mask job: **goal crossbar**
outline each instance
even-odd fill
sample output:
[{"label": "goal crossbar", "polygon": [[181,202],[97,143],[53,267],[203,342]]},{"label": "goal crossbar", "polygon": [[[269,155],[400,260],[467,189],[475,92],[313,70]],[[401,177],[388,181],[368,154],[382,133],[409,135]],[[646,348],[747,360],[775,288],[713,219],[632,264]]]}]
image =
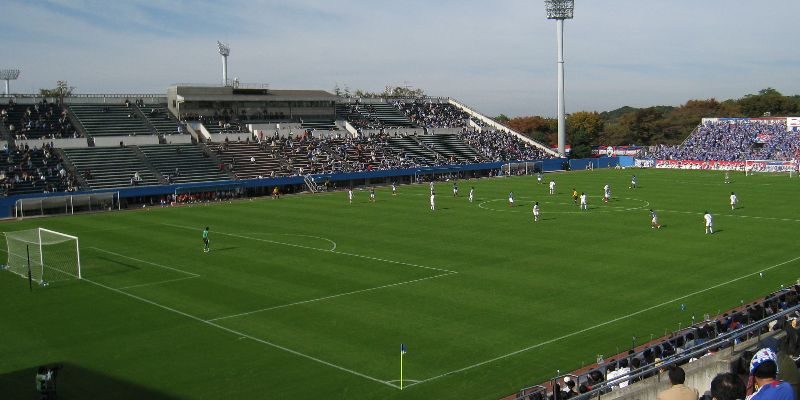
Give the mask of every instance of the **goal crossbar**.
[{"label": "goal crossbar", "polygon": [[8,256],[8,260],[5,267],[9,271],[43,284],[52,281],[82,278],[81,271],[79,237],[43,228],[36,228],[22,231],[5,232]]}]

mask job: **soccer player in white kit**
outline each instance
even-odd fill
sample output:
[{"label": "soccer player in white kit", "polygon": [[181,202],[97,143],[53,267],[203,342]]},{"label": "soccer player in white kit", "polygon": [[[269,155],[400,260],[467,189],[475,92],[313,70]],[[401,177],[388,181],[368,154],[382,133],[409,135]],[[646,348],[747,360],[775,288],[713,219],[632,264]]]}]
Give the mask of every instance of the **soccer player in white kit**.
[{"label": "soccer player in white kit", "polygon": [[549,184],[549,194],[551,195],[555,194],[555,185],[556,185],[554,181],[552,179]]},{"label": "soccer player in white kit", "polygon": [[538,184],[542,184],[542,177],[543,179],[542,173],[539,173],[538,172],[537,177]]},{"label": "soccer player in white kit", "polygon": [[534,222],[538,222],[539,221],[540,211],[539,203],[537,202],[535,202],[532,210],[534,218]]},{"label": "soccer player in white kit", "polygon": [[603,189],[604,195],[603,201],[607,204],[609,200],[611,195],[610,188],[611,187],[607,184],[606,184]]},{"label": "soccer player in white kit", "polygon": [[430,185],[430,193],[433,194],[434,194],[434,183],[435,182],[431,181],[429,187]]},{"label": "soccer player in white kit", "polygon": [[375,194],[375,187],[371,188],[369,193],[370,199],[370,201],[374,203],[376,201]]},{"label": "soccer player in white kit", "polygon": [[636,189],[637,187],[637,179],[636,175],[633,175],[631,179],[631,184],[630,188],[632,189]]},{"label": "soccer player in white kit", "polygon": [[738,199],[734,192],[731,192],[730,198],[730,202],[731,210],[735,210],[736,205],[738,201]]},{"label": "soccer player in white kit", "polygon": [[658,222],[658,217],[656,213],[653,209],[650,209],[651,223],[651,228],[655,229],[659,229],[662,227],[661,226]]},{"label": "soccer player in white kit", "polygon": [[348,191],[348,199],[350,204],[352,204],[353,198],[353,193],[352,188],[349,188]]},{"label": "soccer player in white kit", "polygon": [[396,195],[396,183],[394,182],[393,181],[391,185],[392,195]]},{"label": "soccer player in white kit", "polygon": [[713,234],[713,218],[711,214],[707,211],[706,210],[704,214],[705,232],[707,234]]},{"label": "soccer player in white kit", "polygon": [[430,197],[430,207],[431,211],[435,211],[435,194],[431,194]]},{"label": "soccer player in white kit", "polygon": [[469,193],[469,198],[468,198],[470,203],[472,203],[474,199],[474,187],[471,187]]},{"label": "soccer player in white kit", "polygon": [[458,196],[458,186],[457,182],[454,182],[453,185],[453,196],[456,197]]},{"label": "soccer player in white kit", "polygon": [[509,207],[513,207],[514,206],[514,202],[513,191],[509,193],[508,202],[509,200]]},{"label": "soccer player in white kit", "polygon": [[588,210],[587,199],[587,197],[585,193],[583,191],[580,196],[580,209],[583,210]]}]

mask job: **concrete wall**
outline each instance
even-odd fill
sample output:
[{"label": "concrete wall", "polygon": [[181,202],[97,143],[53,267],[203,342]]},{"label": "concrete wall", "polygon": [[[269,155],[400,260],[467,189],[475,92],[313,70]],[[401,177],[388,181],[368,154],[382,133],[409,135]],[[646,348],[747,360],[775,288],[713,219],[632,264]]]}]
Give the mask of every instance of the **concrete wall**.
[{"label": "concrete wall", "polygon": [[94,138],[95,147],[113,147],[118,146],[121,141],[126,145],[138,145],[157,144],[159,143],[158,136],[154,135],[140,135],[136,136],[109,136],[105,137],[103,136]]},{"label": "concrete wall", "polygon": [[26,144],[32,148],[42,148],[47,143],[53,144],[54,147],[59,148],[84,148],[88,147],[88,142],[86,138],[63,138],[61,139],[40,139],[16,140],[15,142],[17,146],[23,146]]},{"label": "concrete wall", "polygon": [[165,135],[165,139],[167,144],[186,144],[192,142],[192,135],[188,134],[172,134],[168,135]]}]

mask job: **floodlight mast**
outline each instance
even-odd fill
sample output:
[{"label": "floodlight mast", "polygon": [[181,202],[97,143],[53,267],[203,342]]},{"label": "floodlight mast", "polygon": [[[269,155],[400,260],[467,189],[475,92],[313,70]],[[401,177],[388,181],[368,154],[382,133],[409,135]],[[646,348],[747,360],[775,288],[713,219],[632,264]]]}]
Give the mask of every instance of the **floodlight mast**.
[{"label": "floodlight mast", "polygon": [[223,86],[227,86],[228,81],[227,74],[227,58],[230,53],[230,48],[227,44],[217,41],[219,54],[222,56],[222,73],[223,81],[222,79]]},{"label": "floodlight mast", "polygon": [[563,29],[564,19],[573,19],[574,4],[574,0],[545,0],[545,6],[547,15],[547,19],[555,19],[557,24],[557,42],[558,52],[557,59],[558,81],[558,97],[557,101],[558,115],[558,152],[563,158],[566,154],[565,150],[566,134],[565,108],[564,91],[564,66]]},{"label": "floodlight mast", "polygon": [[10,93],[10,81],[18,79],[20,73],[20,69],[0,69],[0,79],[5,80],[5,94],[7,97]]}]

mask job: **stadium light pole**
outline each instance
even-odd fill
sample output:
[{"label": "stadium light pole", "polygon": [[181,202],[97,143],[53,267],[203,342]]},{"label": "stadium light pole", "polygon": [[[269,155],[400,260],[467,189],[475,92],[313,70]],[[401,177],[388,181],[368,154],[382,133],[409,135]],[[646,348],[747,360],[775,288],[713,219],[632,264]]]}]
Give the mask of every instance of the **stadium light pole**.
[{"label": "stadium light pole", "polygon": [[564,19],[573,19],[574,4],[574,0],[545,0],[545,6],[547,15],[547,19],[555,19],[557,26],[557,45],[558,51],[557,58],[558,80],[558,97],[557,101],[558,115],[558,152],[560,156],[565,157],[566,128],[565,113],[564,86],[564,60],[563,39]]},{"label": "stadium light pole", "polygon": [[7,97],[10,93],[10,81],[18,79],[20,73],[20,69],[0,69],[0,79],[5,80],[5,94]]},{"label": "stadium light pole", "polygon": [[223,86],[226,86],[228,82],[227,75],[227,58],[230,53],[230,46],[219,41],[217,41],[219,54],[222,56],[222,66]]}]

